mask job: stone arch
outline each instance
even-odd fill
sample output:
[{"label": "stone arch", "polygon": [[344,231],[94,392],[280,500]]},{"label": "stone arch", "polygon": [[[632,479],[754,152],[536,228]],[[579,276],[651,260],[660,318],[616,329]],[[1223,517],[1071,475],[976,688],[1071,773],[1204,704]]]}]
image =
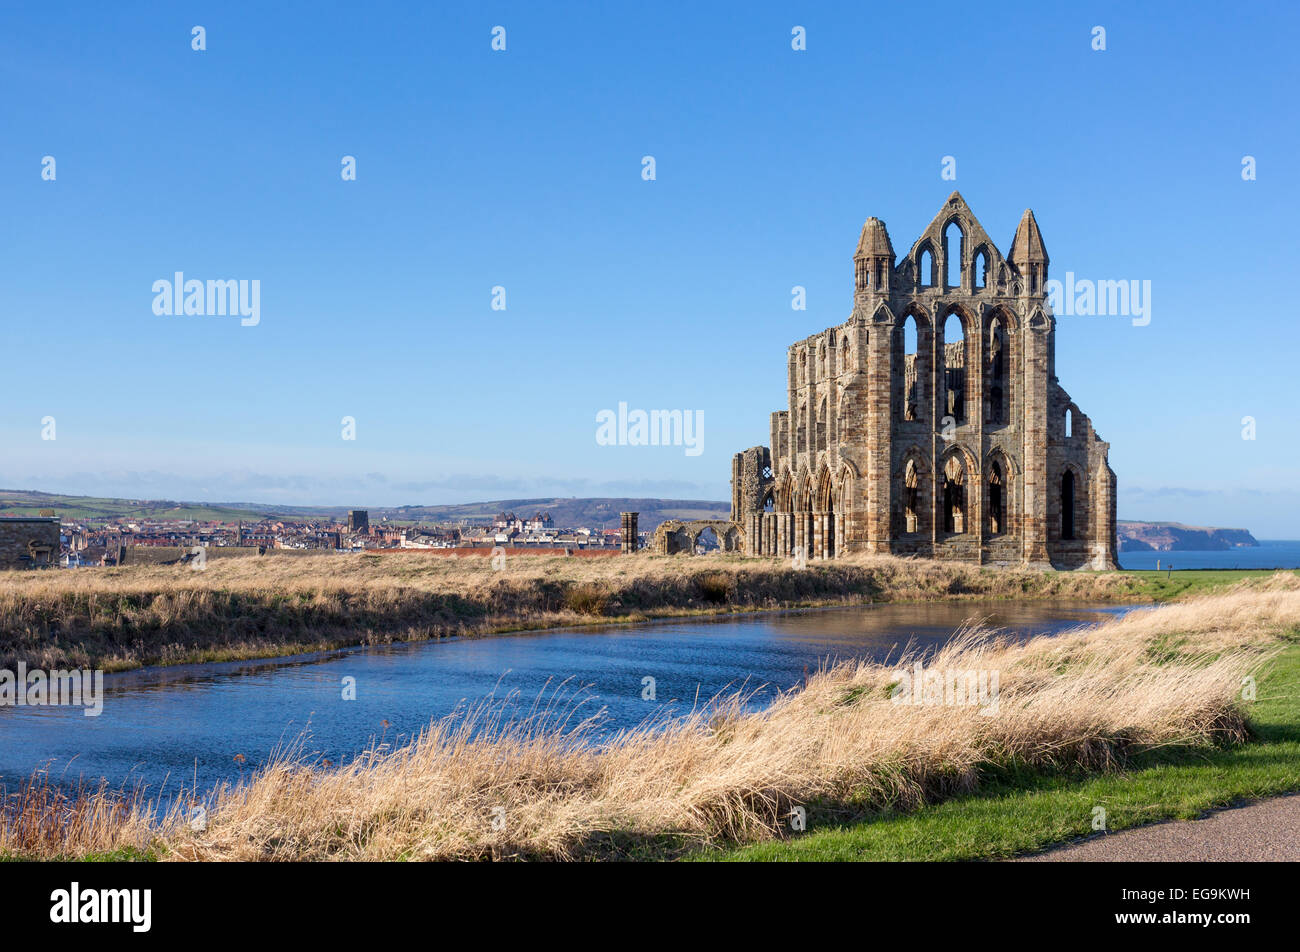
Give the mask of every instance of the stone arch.
[{"label": "stone arch", "polygon": [[1066,461],[1062,465],[1055,481],[1057,518],[1054,533],[1060,541],[1076,541],[1087,538],[1089,529],[1088,510],[1089,489],[1086,471],[1074,461]]},{"label": "stone arch", "polygon": [[[968,383],[973,376],[970,371],[973,365],[972,348],[977,337],[976,330],[978,326],[973,314],[960,304],[951,303],[940,312],[942,316],[935,324],[942,344],[936,348],[938,366],[935,376],[935,393],[940,395],[939,415],[941,419],[950,415],[961,425],[970,421],[971,396]],[[948,332],[952,317],[956,317],[963,336],[959,347],[956,341],[948,341]]]},{"label": "stone arch", "polygon": [[696,527],[692,535],[692,545],[691,550],[693,554],[701,554],[705,551],[713,549],[722,550],[722,541],[717,530],[710,524]]},{"label": "stone arch", "polygon": [[[933,339],[934,330],[929,313],[919,302],[913,301],[901,313],[899,321],[895,323],[891,345],[891,363],[893,418],[898,421],[926,422],[930,418]],[[909,354],[907,342],[909,320],[915,331],[915,351]]]},{"label": "stone arch", "polygon": [[969,450],[959,444],[951,447],[942,454],[936,480],[936,498],[939,505],[939,517],[937,526],[941,534],[952,535],[971,533],[975,528],[972,522],[975,510],[974,497],[978,491],[979,471]]},{"label": "stone arch", "polygon": [[795,502],[796,508],[800,508],[806,502],[810,499],[811,489],[811,473],[806,465],[800,469],[795,481]]},{"label": "stone arch", "polygon": [[984,290],[989,288],[996,278],[993,268],[993,261],[987,242],[981,242],[971,257],[970,269],[969,286],[972,290]]},{"label": "stone arch", "polygon": [[1071,401],[1067,404],[1060,421],[1062,438],[1068,441],[1080,440],[1084,435],[1082,426],[1083,416],[1076,404]]},{"label": "stone arch", "polygon": [[993,425],[1008,425],[1014,420],[1019,404],[1017,397],[1020,363],[1019,340],[1015,332],[1016,322],[1014,314],[1007,308],[999,306],[989,309],[984,315],[982,325],[982,359],[984,395],[984,422]]},{"label": "stone arch", "polygon": [[709,538],[716,540],[718,550],[725,552],[746,551],[746,533],[744,527],[738,523],[727,520],[665,520],[656,530],[650,547],[661,554],[696,554],[696,548],[702,539]]},{"label": "stone arch", "polygon": [[837,527],[836,522],[836,484],[828,466],[823,465],[818,475],[814,505],[818,514],[814,537],[816,556],[820,558],[832,558],[838,553],[835,544]]},{"label": "stone arch", "polygon": [[1019,531],[1018,511],[1020,486],[1018,478],[1019,469],[1014,460],[998,447],[994,447],[986,456],[984,470],[985,475],[981,482],[984,494],[984,532],[987,537],[1015,537]]},{"label": "stone arch", "polygon": [[785,468],[775,482],[773,488],[777,511],[784,513],[793,512],[794,488],[794,479],[789,470]]},{"label": "stone arch", "polygon": [[915,254],[916,282],[917,287],[922,288],[938,287],[939,265],[932,243],[927,239],[918,244]]},{"label": "stone arch", "polygon": [[916,445],[912,445],[901,455],[899,468],[894,477],[894,489],[893,498],[899,501],[892,514],[895,535],[912,535],[926,537],[931,534],[933,523],[932,518],[933,510],[930,502],[932,474],[926,457]]},{"label": "stone arch", "polygon": [[835,477],[836,495],[834,508],[836,537],[836,552],[844,552],[849,540],[853,537],[855,502],[855,490],[859,477],[856,467],[849,460],[844,460]]},{"label": "stone arch", "polygon": [[[943,251],[942,271],[944,289],[959,288],[963,285],[962,277],[965,267],[965,254],[969,231],[969,224],[963,221],[963,217],[955,213],[945,221],[939,232]],[[950,230],[955,228],[958,235],[958,243],[955,249],[951,247]]]},{"label": "stone arch", "polygon": [[819,471],[815,485],[814,508],[823,511],[830,507],[833,497],[835,482],[828,466],[823,464]]}]

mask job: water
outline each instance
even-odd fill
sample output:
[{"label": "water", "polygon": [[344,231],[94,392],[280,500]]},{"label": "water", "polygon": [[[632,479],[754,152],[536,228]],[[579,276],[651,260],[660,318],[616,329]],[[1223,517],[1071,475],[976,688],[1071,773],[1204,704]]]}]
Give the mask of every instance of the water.
[{"label": "water", "polygon": [[[0,708],[0,782],[10,787],[43,767],[58,784],[105,778],[114,785],[144,782],[152,796],[173,793],[182,785],[201,789],[248,774],[275,748],[310,729],[304,749],[339,764],[378,740],[399,744],[433,720],[486,696],[506,697],[515,690],[526,709],[546,686],[569,678],[571,686],[588,688],[580,716],[605,708],[604,731],[633,726],[651,716],[687,713],[694,702],[734,688],[767,686],[753,699],[757,705],[797,683],[826,659],[893,658],[909,641],[922,648],[940,645],[970,619],[979,619],[1021,637],[1095,623],[1129,608],[1072,602],[947,603],[878,606],[547,632],[415,644],[321,656],[152,669],[106,676],[103,714],[92,718],[73,708]],[[341,700],[344,677],[356,678],[356,701]],[[642,700],[644,677],[656,679],[656,702]]]},{"label": "water", "polygon": [[1260,540],[1259,547],[1244,547],[1218,551],[1128,551],[1119,553],[1118,560],[1121,568],[1133,570],[1155,570],[1157,560],[1163,570],[1172,564],[1175,571],[1186,569],[1270,569],[1274,568],[1293,569],[1300,568],[1300,540]]}]

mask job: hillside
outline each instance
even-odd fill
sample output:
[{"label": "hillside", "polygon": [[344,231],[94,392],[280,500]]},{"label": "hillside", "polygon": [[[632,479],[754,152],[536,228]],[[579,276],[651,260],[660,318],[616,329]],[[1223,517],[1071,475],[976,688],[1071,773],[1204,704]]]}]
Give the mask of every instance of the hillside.
[{"label": "hillside", "polygon": [[1176,523],[1119,521],[1117,530],[1120,551],[1218,551],[1241,547],[1258,546],[1258,542],[1247,529],[1188,526]]},{"label": "hillside", "polygon": [[[617,528],[621,511],[638,511],[641,530],[652,530],[666,519],[729,518],[729,503],[719,501],[613,497],[603,498],[570,498],[546,497],[446,505],[387,507],[368,507],[371,522],[426,523],[488,522],[500,512],[511,512],[524,519],[540,511],[549,513],[557,526],[579,526]],[[0,516],[38,515],[41,509],[53,509],[59,516],[97,524],[122,519],[185,520],[235,522],[255,522],[269,518],[299,521],[342,521],[349,506],[319,507],[246,503],[212,503],[71,496],[33,491],[0,490]]]},{"label": "hillside", "polygon": [[38,516],[42,509],[53,509],[59,517],[96,524],[125,519],[180,520],[238,522],[255,522],[265,517],[263,513],[253,509],[220,504],[62,495],[35,491],[0,490],[0,518],[8,516]]}]

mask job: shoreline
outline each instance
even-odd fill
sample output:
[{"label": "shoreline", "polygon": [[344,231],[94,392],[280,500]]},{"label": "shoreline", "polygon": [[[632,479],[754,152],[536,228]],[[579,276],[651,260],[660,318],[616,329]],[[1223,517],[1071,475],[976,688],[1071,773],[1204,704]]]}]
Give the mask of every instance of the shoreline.
[{"label": "shoreline", "polygon": [[[189,671],[223,673],[222,667],[261,663],[268,666],[306,664],[358,653],[411,649],[429,643],[448,643],[509,635],[532,636],[572,633],[597,634],[645,627],[667,625],[689,620],[705,624],[722,624],[733,618],[768,617],[809,614],[894,605],[918,605],[934,603],[937,599],[842,603],[782,608],[742,609],[693,614],[671,615],[614,621],[594,621],[535,628],[505,629],[374,644],[362,644],[288,654],[143,666],[105,672],[105,684],[120,683],[124,679],[164,672],[174,672],[181,676]],[[1109,608],[1126,608],[1133,610],[1158,607],[1158,602],[1135,599],[1112,601],[1047,597],[1034,599],[990,598],[970,596],[952,599],[970,605],[1024,602],[1035,604],[1050,603],[1061,607],[1103,612]]]},{"label": "shoreline", "polygon": [[734,556],[630,556],[596,560],[538,556],[493,572],[483,561],[391,555],[213,561],[203,574],[177,567],[127,566],[96,574],[6,573],[0,591],[0,669],[22,663],[47,669],[96,668],[115,673],[149,668],[255,661],[443,639],[699,619],[720,619],[762,612],[785,612],[941,600],[1074,600],[1120,604],[1154,602],[1269,572],[1262,570],[1203,572],[1171,579],[1154,572],[1046,572],[890,557],[846,558],[794,568],[776,560]]}]

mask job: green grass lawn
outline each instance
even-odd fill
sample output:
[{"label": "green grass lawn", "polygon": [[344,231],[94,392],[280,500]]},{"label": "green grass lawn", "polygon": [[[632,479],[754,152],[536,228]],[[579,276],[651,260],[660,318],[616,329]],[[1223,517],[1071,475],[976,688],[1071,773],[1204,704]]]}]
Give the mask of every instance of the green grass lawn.
[{"label": "green grass lawn", "polygon": [[[1239,569],[1211,570],[1187,570],[1170,572],[1149,570],[1122,570],[1119,574],[1134,576],[1141,584],[1134,594],[1146,594],[1156,601],[1162,602],[1185,596],[1201,594],[1228,586],[1245,578],[1268,576],[1287,570],[1263,569]],[[1300,574],[1300,570],[1289,570],[1296,574]]]},{"label": "green grass lawn", "polygon": [[1210,809],[1277,794],[1300,791],[1300,644],[1292,644],[1273,663],[1259,681],[1258,698],[1251,707],[1252,741],[1239,747],[1200,751],[1172,750],[1147,753],[1137,758],[1122,772],[1099,775],[1050,775],[1029,771],[1004,771],[988,776],[979,793],[943,802],[909,814],[887,812],[858,823],[819,829],[816,809],[809,812],[809,832],[790,839],[695,856],[699,859],[787,861],[973,860],[1008,857],[1091,834],[1095,806],[1104,807],[1110,832],[1168,818],[1191,819]]}]

